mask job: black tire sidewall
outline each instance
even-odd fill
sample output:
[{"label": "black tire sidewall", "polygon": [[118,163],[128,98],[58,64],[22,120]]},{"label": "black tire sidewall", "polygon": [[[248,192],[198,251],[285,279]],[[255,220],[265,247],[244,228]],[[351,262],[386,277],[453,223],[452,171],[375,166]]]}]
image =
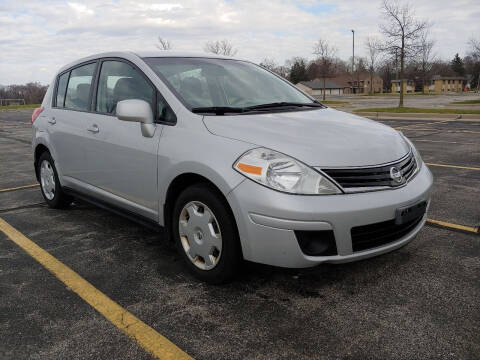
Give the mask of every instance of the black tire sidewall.
[{"label": "black tire sidewall", "polygon": [[[175,244],[189,270],[200,280],[213,284],[221,284],[233,278],[238,270],[242,258],[237,226],[226,201],[213,187],[207,184],[197,184],[189,187],[182,191],[175,202],[172,219],[172,230],[174,237]],[[190,260],[184,250],[180,238],[178,225],[181,211],[185,205],[192,201],[199,201],[207,205],[214,214],[220,228],[222,236],[222,251],[220,259],[217,265],[212,270],[202,270],[195,266]]]},{"label": "black tire sidewall", "polygon": [[[38,168],[37,171],[39,175],[41,192],[44,199],[47,203],[49,207],[56,208],[62,208],[69,205],[72,200],[70,197],[63,193],[56,168],[55,163],[49,152],[44,152],[40,157],[37,164]],[[55,193],[53,199],[51,200],[48,199],[45,194],[41,182],[41,166],[44,161],[48,161],[50,164],[54,172],[55,188]]]}]

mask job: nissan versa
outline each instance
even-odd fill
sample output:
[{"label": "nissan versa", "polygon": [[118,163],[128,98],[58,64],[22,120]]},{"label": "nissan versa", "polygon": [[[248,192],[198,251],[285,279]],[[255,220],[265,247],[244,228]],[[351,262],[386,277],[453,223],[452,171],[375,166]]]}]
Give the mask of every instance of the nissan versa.
[{"label": "nissan versa", "polygon": [[62,68],[51,84],[41,106],[32,114],[34,161],[36,175],[46,202],[53,208],[62,208],[79,198],[123,214],[142,223],[164,228],[166,237],[175,242],[187,266],[198,278],[211,283],[228,281],[244,260],[284,267],[307,267],[326,262],[340,263],[364,259],[394,250],[410,242],[424,225],[430,197],[432,175],[412,143],[398,131],[373,121],[328,108],[310,97],[282,78],[250,62],[214,56],[165,52],[147,53],[111,52],[81,59]]}]

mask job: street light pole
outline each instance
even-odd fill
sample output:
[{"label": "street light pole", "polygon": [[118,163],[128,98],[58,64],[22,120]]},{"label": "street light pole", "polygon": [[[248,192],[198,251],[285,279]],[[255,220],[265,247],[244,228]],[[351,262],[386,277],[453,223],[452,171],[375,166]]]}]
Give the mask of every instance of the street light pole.
[{"label": "street light pole", "polygon": [[354,93],[354,48],[355,50],[354,43],[354,36],[355,32],[352,28],[351,33],[352,31],[352,93]]}]

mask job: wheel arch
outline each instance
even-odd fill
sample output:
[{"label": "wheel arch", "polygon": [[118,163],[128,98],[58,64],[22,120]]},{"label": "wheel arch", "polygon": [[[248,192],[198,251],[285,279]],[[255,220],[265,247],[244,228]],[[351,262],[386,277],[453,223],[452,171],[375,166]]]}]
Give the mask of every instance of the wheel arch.
[{"label": "wheel arch", "polygon": [[172,224],[172,215],[175,202],[178,197],[183,190],[195,184],[206,184],[221,197],[235,224],[238,233],[238,228],[232,208],[229,203],[226,196],[215,183],[206,177],[197,173],[188,172],[177,175],[170,183],[166,192],[165,201],[163,205],[163,215],[165,234],[166,238],[170,241],[173,241]]},{"label": "wheel arch", "polygon": [[35,147],[34,154],[34,165],[35,173],[37,181],[40,181],[39,177],[38,168],[38,161],[43,153],[46,152],[50,152],[50,151],[47,146],[41,143],[40,143]]}]

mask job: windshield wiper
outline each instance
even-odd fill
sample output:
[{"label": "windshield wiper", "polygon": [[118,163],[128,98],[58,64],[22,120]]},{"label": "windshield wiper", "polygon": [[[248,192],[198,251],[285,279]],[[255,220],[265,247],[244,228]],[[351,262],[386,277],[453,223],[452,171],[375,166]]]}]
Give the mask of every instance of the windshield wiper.
[{"label": "windshield wiper", "polygon": [[288,107],[313,107],[324,108],[325,106],[319,103],[314,102],[310,103],[285,102],[276,102],[272,103],[269,103],[251,106],[245,108],[245,110],[250,110],[267,109],[271,108]]},{"label": "windshield wiper", "polygon": [[280,102],[276,102],[272,103],[269,103],[251,106],[245,107],[233,107],[223,106],[201,107],[195,107],[191,109],[192,112],[197,113],[213,113],[217,115],[224,115],[227,113],[241,113],[250,112],[258,110],[287,107],[295,107],[324,108],[325,106],[319,103],[314,102],[312,103],[281,102]]},{"label": "windshield wiper", "polygon": [[245,111],[245,108],[237,107],[216,106],[212,106],[214,107],[196,107],[191,109],[192,112],[197,113],[213,113],[217,115],[223,115],[226,113],[241,113]]}]

